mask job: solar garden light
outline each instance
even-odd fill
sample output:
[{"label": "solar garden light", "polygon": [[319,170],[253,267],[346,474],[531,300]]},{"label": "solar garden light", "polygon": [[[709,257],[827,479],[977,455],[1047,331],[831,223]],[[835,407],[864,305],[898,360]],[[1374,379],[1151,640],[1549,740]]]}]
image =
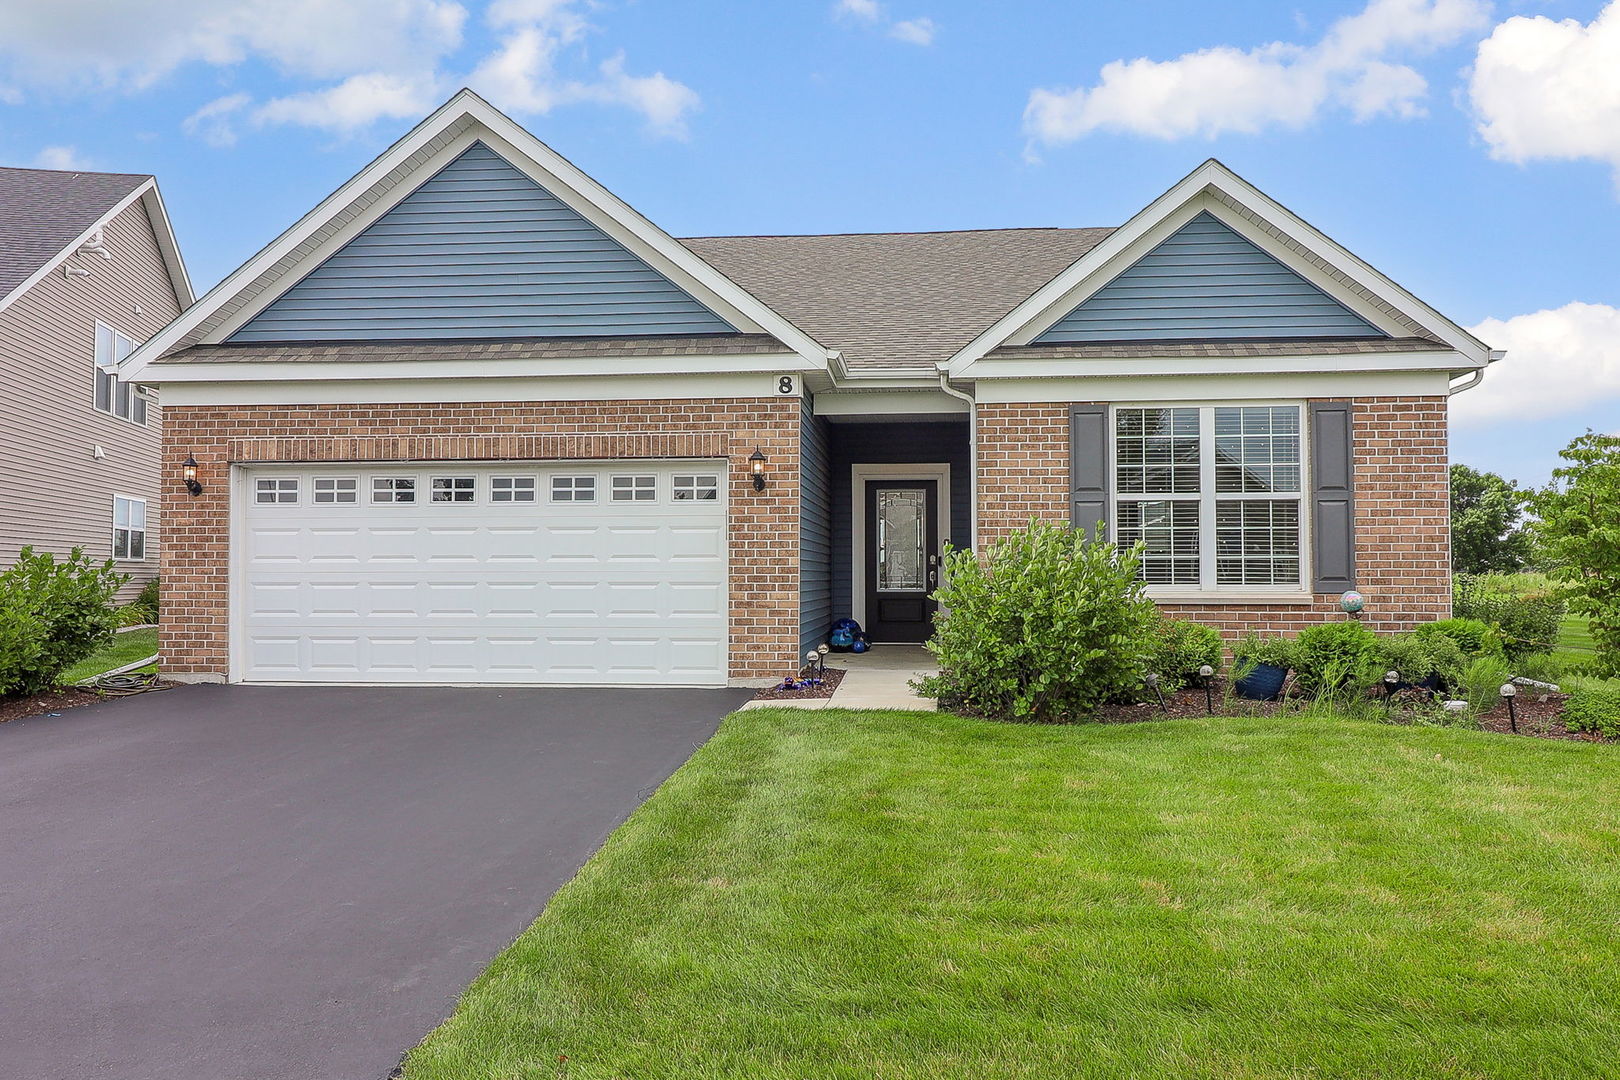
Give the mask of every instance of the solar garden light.
[{"label": "solar garden light", "polygon": [[818,683],[820,682],[822,674],[821,653],[818,649],[810,649],[805,656],[807,666]]},{"label": "solar garden light", "polygon": [[1206,664],[1200,667],[1199,672],[1206,695],[1206,709],[1209,714],[1213,715],[1212,681],[1214,674],[1213,666]]},{"label": "solar garden light", "polygon": [[1515,704],[1517,693],[1517,688],[1511,681],[1500,686],[1499,694],[1506,701],[1510,719],[1510,728],[1513,733],[1518,734]]},{"label": "solar garden light", "polygon": [[1383,677],[1383,684],[1387,698],[1392,698],[1394,694],[1398,691],[1400,682],[1400,675],[1398,671],[1394,670],[1388,670]]},{"label": "solar garden light", "polygon": [[1168,713],[1168,705],[1160,687],[1160,676],[1155,673],[1148,673],[1144,678],[1144,682],[1153,689],[1163,710]]}]

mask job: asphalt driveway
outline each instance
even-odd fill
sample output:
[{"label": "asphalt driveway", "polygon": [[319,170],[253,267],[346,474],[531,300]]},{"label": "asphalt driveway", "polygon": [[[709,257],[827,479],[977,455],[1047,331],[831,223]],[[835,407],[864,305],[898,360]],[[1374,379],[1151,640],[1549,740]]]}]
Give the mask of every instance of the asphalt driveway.
[{"label": "asphalt driveway", "polygon": [[450,1011],[460,990],[523,928],[614,828],[706,738],[748,691],[671,691],[301,688],[196,686],[0,725],[0,1076],[23,1078],[370,1080],[388,1075],[405,1052]]}]

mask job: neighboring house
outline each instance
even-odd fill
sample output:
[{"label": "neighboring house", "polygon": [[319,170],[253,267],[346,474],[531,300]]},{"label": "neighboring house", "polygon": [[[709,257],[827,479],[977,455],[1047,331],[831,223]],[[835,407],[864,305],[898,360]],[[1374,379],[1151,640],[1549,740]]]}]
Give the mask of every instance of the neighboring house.
[{"label": "neighboring house", "polygon": [[24,545],[62,555],[79,546],[96,559],[113,558],[132,579],[121,595],[130,597],[159,571],[160,412],[156,401],[120,378],[116,368],[135,346],[173,320],[192,300],[189,283],[154,178],[140,175],[0,168],[0,476],[6,497],[0,503],[0,567],[10,565]]},{"label": "neighboring house", "polygon": [[[844,614],[860,619],[877,641],[922,641],[943,546],[983,545],[1035,517],[1111,526],[1118,539],[1147,541],[1146,580],[1166,609],[1229,628],[1295,629],[1337,615],[1341,591],[1360,588],[1371,626],[1391,629],[1449,614],[1446,400],[1493,359],[1483,344],[1220,165],[1208,161],[1119,229],[1019,229],[913,234],[672,238],[475,95],[463,91],[243,266],[127,361],[126,377],[161,387],[166,407],[164,511],[188,540],[165,551],[167,670],[182,677],[269,681],[715,684],[778,678]],[[194,454],[203,491],[188,496],[178,470]]]}]

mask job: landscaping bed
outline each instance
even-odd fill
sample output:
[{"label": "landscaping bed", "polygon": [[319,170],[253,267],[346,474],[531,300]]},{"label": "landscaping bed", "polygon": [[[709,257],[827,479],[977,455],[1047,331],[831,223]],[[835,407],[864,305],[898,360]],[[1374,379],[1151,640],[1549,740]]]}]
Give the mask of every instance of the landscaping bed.
[{"label": "landscaping bed", "polygon": [[73,688],[65,688],[33,695],[0,699],[0,723],[12,720],[58,712],[102,701],[102,696],[92,691]]},{"label": "landscaping bed", "polygon": [[[828,668],[822,675],[820,685],[816,686],[796,688],[791,690],[783,689],[780,684],[760,690],[755,696],[754,700],[812,700],[830,698],[843,679],[845,672],[840,668]],[[807,668],[794,678],[799,681],[810,673]]]}]

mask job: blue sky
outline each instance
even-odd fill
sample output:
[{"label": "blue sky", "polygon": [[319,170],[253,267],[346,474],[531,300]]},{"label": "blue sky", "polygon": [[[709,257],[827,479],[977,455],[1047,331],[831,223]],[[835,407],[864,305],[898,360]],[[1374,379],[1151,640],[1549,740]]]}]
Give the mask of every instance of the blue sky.
[{"label": "blue sky", "polygon": [[163,3],[0,0],[0,163],[156,173],[198,286],[211,285],[331,191],[463,83],[476,88],[674,235],[1118,224],[1208,156],[1216,156],[1439,309],[1511,353],[1481,388],[1455,399],[1454,459],[1540,483],[1569,438],[1587,427],[1620,432],[1620,2],[1405,0],[975,4],[950,0],[779,0],[757,4],[656,0],[179,0]]}]

